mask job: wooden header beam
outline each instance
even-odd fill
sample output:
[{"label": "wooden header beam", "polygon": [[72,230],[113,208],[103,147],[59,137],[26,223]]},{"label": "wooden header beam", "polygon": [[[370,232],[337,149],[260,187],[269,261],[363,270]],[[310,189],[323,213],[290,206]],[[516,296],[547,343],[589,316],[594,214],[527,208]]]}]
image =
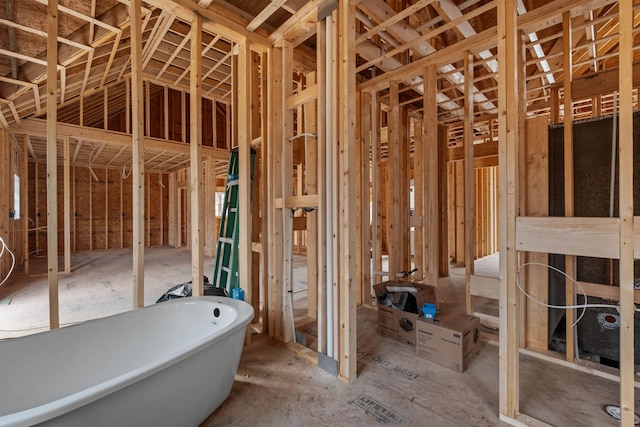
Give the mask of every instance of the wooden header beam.
[{"label": "wooden header beam", "polygon": [[[132,135],[114,131],[108,131],[95,128],[62,123],[57,123],[57,136],[86,141],[104,142],[116,145],[132,146]],[[171,152],[187,154],[190,154],[189,144],[156,138],[148,137],[144,137],[145,148],[164,150]],[[47,135],[46,122],[40,119],[28,119],[21,121],[20,127],[8,129],[16,134],[36,135]],[[210,147],[202,147],[203,156],[209,157],[215,160],[228,161],[229,157],[229,150]]]}]

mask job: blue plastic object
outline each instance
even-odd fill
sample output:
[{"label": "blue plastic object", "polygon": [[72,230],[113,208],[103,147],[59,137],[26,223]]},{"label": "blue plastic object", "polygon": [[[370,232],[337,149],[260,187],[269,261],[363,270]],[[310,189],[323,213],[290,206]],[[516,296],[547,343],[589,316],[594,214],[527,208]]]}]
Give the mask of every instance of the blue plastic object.
[{"label": "blue plastic object", "polygon": [[430,319],[434,319],[437,312],[436,305],[431,303],[424,303],[422,307],[422,310],[424,318]]},{"label": "blue plastic object", "polygon": [[233,288],[231,294],[232,298],[244,301],[244,291],[240,288]]}]

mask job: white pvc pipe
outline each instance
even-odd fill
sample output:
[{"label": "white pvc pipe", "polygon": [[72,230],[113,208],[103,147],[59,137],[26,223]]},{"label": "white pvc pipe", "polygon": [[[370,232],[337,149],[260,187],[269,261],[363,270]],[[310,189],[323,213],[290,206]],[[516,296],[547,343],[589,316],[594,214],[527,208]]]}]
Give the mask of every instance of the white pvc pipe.
[{"label": "white pvc pipe", "polygon": [[[327,191],[326,202],[326,231],[327,253],[326,293],[327,297],[327,355],[334,358],[333,313],[333,218],[333,199],[330,191]],[[331,96],[332,84],[331,72],[332,68],[332,64],[330,52],[332,44],[332,35],[331,16],[328,16],[325,21],[326,29],[326,44],[327,54],[325,55],[326,79],[326,109],[325,113],[326,133],[326,189],[331,189],[333,184],[332,155],[332,104],[334,101]]]}]

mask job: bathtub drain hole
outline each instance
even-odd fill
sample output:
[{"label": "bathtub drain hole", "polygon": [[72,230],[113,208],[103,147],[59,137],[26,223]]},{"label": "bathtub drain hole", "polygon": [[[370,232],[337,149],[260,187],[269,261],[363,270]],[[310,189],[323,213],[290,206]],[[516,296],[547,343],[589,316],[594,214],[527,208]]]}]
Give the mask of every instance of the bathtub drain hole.
[{"label": "bathtub drain hole", "polygon": [[213,313],[215,317],[219,317],[220,315],[220,310],[219,308],[215,308],[213,312]]}]

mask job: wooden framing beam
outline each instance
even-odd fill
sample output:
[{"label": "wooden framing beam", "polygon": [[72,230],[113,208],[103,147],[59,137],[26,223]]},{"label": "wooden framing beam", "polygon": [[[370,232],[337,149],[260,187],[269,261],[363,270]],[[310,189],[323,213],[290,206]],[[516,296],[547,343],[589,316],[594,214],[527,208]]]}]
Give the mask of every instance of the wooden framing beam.
[{"label": "wooden framing beam", "polygon": [[426,203],[425,215],[427,219],[422,223],[425,233],[424,238],[427,245],[426,267],[427,271],[427,283],[436,287],[436,294],[438,290],[439,266],[439,241],[440,237],[439,224],[440,213],[439,168],[443,160],[439,149],[440,143],[438,134],[437,117],[437,68],[433,65],[428,65],[423,72],[425,87],[423,100],[424,110],[424,127],[423,144],[427,144],[424,150],[427,183],[425,195]]},{"label": "wooden framing beam", "polygon": [[[566,11],[563,15],[562,25],[563,29],[563,61],[564,77],[563,81],[564,93],[564,207],[565,217],[574,217],[574,179],[573,136],[573,112],[571,88],[572,76],[572,33],[570,12]],[[565,297],[566,305],[575,305],[576,299],[574,285],[572,278],[576,279],[576,258],[568,254],[565,258],[565,271],[568,276],[565,285]],[[565,313],[566,321],[566,360],[570,362],[574,361],[576,347],[574,323],[576,316],[575,309],[567,309]]]},{"label": "wooden framing beam", "polygon": [[633,0],[621,0],[619,4],[620,12],[620,30],[619,54],[620,62],[619,82],[620,102],[620,129],[618,153],[620,167],[619,174],[619,208],[620,230],[619,240],[620,252],[619,274],[620,288],[620,392],[621,426],[634,425],[635,407],[635,395],[634,380],[635,376],[634,343],[634,318],[636,307],[634,303],[634,215],[633,179],[634,173],[633,151],[634,146],[633,103],[632,95],[633,89],[633,68],[632,64],[634,39],[633,34]]},{"label": "wooden framing beam", "polygon": [[257,16],[246,26],[247,30],[252,32],[256,30],[259,26],[271,16],[287,1],[285,0],[272,0]]},{"label": "wooden framing beam", "polygon": [[[57,108],[47,108],[47,235],[48,282],[49,288],[49,321],[50,329],[57,329],[60,325],[59,319],[58,264],[58,228],[57,179],[57,134],[56,130],[57,118]],[[47,21],[47,32],[49,36],[47,40],[47,106],[57,105],[57,68],[58,44],[57,40],[58,30],[58,0],[48,0]]]},{"label": "wooden framing beam", "polygon": [[[390,179],[390,187],[388,192],[387,207],[387,245],[389,256],[389,272],[392,277],[403,270],[402,265],[402,236],[404,231],[400,229],[402,223],[400,209],[404,209],[401,205],[402,196],[401,179],[397,178]],[[388,149],[389,151],[387,164],[389,177],[401,173],[400,162],[400,118],[399,95],[398,91],[399,85],[395,80],[390,83],[390,91],[389,96],[390,100],[389,111],[388,140]]]},{"label": "wooden framing beam", "polygon": [[[260,230],[252,229],[252,235],[259,233],[261,237],[260,242],[261,247],[260,254],[260,281],[253,286],[259,286],[260,292],[259,299],[254,295],[254,301],[259,300],[263,306],[262,315],[263,333],[269,334],[268,326],[271,324],[269,317],[270,312],[268,308],[271,304],[268,285],[269,281],[269,261],[271,257],[267,250],[270,246],[269,222],[270,218],[269,202],[268,201],[269,188],[268,170],[269,166],[267,156],[269,149],[267,146],[270,140],[269,127],[268,120],[264,119],[269,112],[269,93],[271,70],[268,65],[269,61],[269,52],[262,52],[260,55],[260,93],[253,93],[251,98],[256,99],[260,96],[260,115],[263,119],[260,122],[260,129],[262,142],[260,148],[260,175],[258,192],[260,195]],[[254,270],[254,276],[256,276],[256,271]]]},{"label": "wooden framing beam", "polygon": [[311,14],[317,13],[318,7],[326,3],[328,3],[332,0],[309,0],[284,23],[278,28],[272,32],[268,39],[269,44],[279,45],[286,35],[302,21],[306,21],[307,17]]},{"label": "wooden framing beam", "polygon": [[64,272],[68,274],[71,273],[71,185],[70,180],[71,176],[70,171],[70,145],[69,138],[65,137],[63,140],[63,200],[64,224]]},{"label": "wooden framing beam", "polygon": [[[67,137],[81,141],[92,141],[129,147],[133,146],[132,139],[132,135],[120,132],[103,130],[94,128],[63,123],[57,123],[57,133],[61,137]],[[188,144],[158,138],[144,137],[145,148],[160,150],[164,150],[168,152],[190,155],[190,148]],[[46,122],[39,119],[27,119],[21,121],[20,128],[11,128],[14,133],[21,133],[29,135],[46,135]],[[211,147],[202,147],[203,156],[209,157],[216,160],[227,162],[229,158],[229,154],[228,150]]]},{"label": "wooden framing beam", "polygon": [[339,292],[340,355],[338,360],[339,377],[347,381],[355,380],[357,374],[357,290],[363,277],[361,263],[356,262],[358,257],[356,242],[362,239],[356,205],[362,204],[362,194],[357,191],[356,170],[363,165],[358,162],[355,133],[356,120],[355,39],[355,6],[349,1],[341,1],[338,8],[339,26],[339,81],[340,93],[339,116],[339,134],[342,162],[340,182],[342,182],[341,211],[342,215],[340,251],[343,264]]},{"label": "wooden framing beam", "polygon": [[[318,285],[317,300],[318,353],[327,354],[328,329],[327,312],[328,301],[327,297],[328,293],[328,270],[327,243],[328,245],[327,218],[328,197],[326,172],[328,134],[326,124],[327,103],[329,102],[327,91],[327,63],[328,47],[325,42],[319,42],[317,56],[317,83],[318,87],[317,114],[318,119],[316,124],[317,128],[317,188],[318,200],[317,223],[317,281]],[[327,41],[327,30],[326,19],[316,24],[318,40]]]},{"label": "wooden framing beam", "polygon": [[282,197],[281,154],[284,142],[283,124],[284,120],[284,87],[283,82],[284,76],[282,67],[283,55],[282,48],[271,48],[267,54],[269,63],[269,111],[267,123],[271,144],[263,144],[267,149],[268,192],[267,197],[268,215],[273,219],[268,222],[269,268],[269,280],[268,285],[269,303],[268,328],[269,336],[282,339],[283,333],[283,287],[282,283],[283,265],[282,259],[283,243],[283,226],[281,218],[282,214],[275,205],[275,198]]},{"label": "wooden framing beam", "polygon": [[[308,317],[314,319],[318,319],[318,294],[319,290],[318,247],[318,243],[320,239],[318,224],[318,214],[317,209],[306,213],[307,247],[307,282],[308,286],[307,297],[307,309]],[[318,158],[321,148],[318,143],[317,140],[310,139],[309,143],[305,144],[305,174],[304,178],[305,188],[305,194],[318,194]],[[311,133],[317,135],[319,119],[317,103],[316,99],[311,99],[305,104],[306,124],[305,132]],[[314,72],[307,75],[307,87],[315,87],[317,92],[318,85],[316,84],[317,74]]]},{"label": "wooden framing beam", "polygon": [[[115,33],[119,32],[120,29],[102,21],[102,20],[85,15],[77,11],[62,5],[58,5],[58,11],[72,16],[79,19],[103,28],[110,32]],[[42,4],[46,4],[48,0],[36,0],[37,2]],[[131,21],[134,22],[142,22],[141,21]]]},{"label": "wooden framing beam", "polygon": [[[294,117],[293,110],[286,108],[286,99],[293,94],[294,89],[293,74],[293,45],[285,40],[282,44],[282,62],[284,103],[283,108],[283,144],[280,154],[281,158],[280,171],[282,182],[282,196],[285,200],[293,195],[293,189],[291,184],[293,177],[293,148],[291,142],[294,132]],[[286,314],[293,310],[293,300],[292,296],[293,284],[292,270],[293,246],[293,213],[289,208],[284,208],[280,211],[283,226],[283,248],[282,252],[283,272],[282,280],[283,292],[283,315],[285,316],[283,332],[283,340],[288,343],[295,339],[295,328],[294,319],[290,319]]]},{"label": "wooden framing beam", "polygon": [[[5,25],[8,27],[18,29],[22,31],[41,36],[47,38],[47,32],[29,27],[12,21],[8,19],[4,19],[0,18],[0,24]],[[58,42],[83,50],[88,51],[94,50],[91,46],[87,46],[77,42],[58,36],[57,38]]]},{"label": "wooden framing beam", "polygon": [[405,8],[400,12],[392,16],[357,37],[356,44],[359,44],[375,35],[392,25],[400,21],[413,14],[419,10],[425,8],[436,0],[420,0],[410,6]]},{"label": "wooden framing beam", "polygon": [[517,261],[515,246],[515,222],[517,211],[517,170],[518,158],[517,154],[518,136],[518,93],[514,90],[518,85],[518,51],[517,14],[515,1],[499,1],[497,9],[498,60],[499,68],[498,76],[499,108],[499,150],[500,180],[499,190],[500,198],[499,207],[500,295],[500,327],[501,333],[499,338],[500,356],[499,403],[500,420],[514,420],[519,412],[519,328],[517,324],[519,304],[515,280]]},{"label": "wooden framing beam", "polygon": [[[394,70],[380,75],[360,84],[360,90],[382,90],[388,87],[388,82],[392,80],[403,81],[408,80],[420,74],[422,69],[428,64],[433,63],[439,66],[452,63],[459,60],[461,52],[469,50],[474,52],[493,48],[500,44],[496,26],[449,46]],[[580,12],[584,9],[589,7],[592,0],[556,0],[543,6],[533,10],[517,18],[517,28],[528,34],[561,22],[562,13],[566,11],[573,13]],[[616,2],[612,0],[603,0],[598,2],[599,7]]]},{"label": "wooden framing beam", "polygon": [[[23,137],[23,157],[21,185],[21,196],[22,210],[24,217],[28,219],[29,193],[28,189],[29,183],[29,138],[25,134]],[[28,277],[30,268],[29,265],[29,232],[28,234],[29,226],[29,221],[27,219],[23,221],[23,234],[24,256],[24,274]]]},{"label": "wooden framing beam", "polygon": [[[238,203],[240,207],[239,212],[239,245],[238,250],[239,268],[239,282],[245,293],[245,300],[251,303],[253,298],[252,251],[251,173],[252,111],[251,107],[252,83],[252,53],[249,39],[244,39],[238,46],[237,93],[237,135],[239,170],[239,180]],[[246,342],[251,343],[251,334],[248,330]]]},{"label": "wooden framing beam", "polygon": [[202,158],[202,95],[201,90],[202,58],[201,54],[202,48],[202,17],[196,14],[191,24],[190,36],[185,38],[191,39],[190,60],[191,64],[190,83],[190,178],[191,226],[192,292],[195,297],[204,295],[203,268],[204,258],[204,233],[203,214],[204,208],[202,201],[204,196],[203,185]]},{"label": "wooden framing beam", "polygon": [[[137,25],[131,25],[131,93],[132,115],[132,145],[133,219],[133,308],[140,308],[144,306],[144,167],[144,110],[143,106],[144,98],[142,71],[142,39],[141,28]],[[129,7],[131,22],[141,22],[141,0],[131,0]]]},{"label": "wooden framing beam", "polygon": [[463,145],[465,154],[464,163],[464,225],[465,265],[466,299],[466,313],[471,316],[474,312],[470,290],[471,284],[471,276],[475,274],[475,237],[475,209],[474,152],[473,129],[474,107],[473,90],[474,68],[474,58],[472,53],[468,51],[464,53],[464,108]]},{"label": "wooden framing beam", "polygon": [[[531,216],[547,217],[549,213],[549,171],[548,116],[538,116],[528,119],[526,124],[525,183],[523,190],[526,196],[524,210],[524,215]],[[548,307],[527,300],[526,307],[526,316],[527,322],[525,332],[527,348],[542,350],[548,350]],[[547,268],[534,268],[524,270],[525,286],[527,293],[537,300],[546,303],[548,302],[548,285],[549,281]],[[526,262],[549,264],[549,257],[548,253],[530,252],[525,254]],[[516,225],[517,238],[522,237]]]},{"label": "wooden framing beam", "polygon": [[232,20],[228,17],[207,8],[204,8],[191,0],[150,0],[146,3],[160,8],[174,15],[179,19],[186,22],[192,22],[194,14],[200,14],[203,18],[203,29],[213,34],[219,34],[228,39],[237,43],[242,42],[245,38],[249,39],[252,46],[262,51],[267,49],[272,44],[257,33],[248,31],[245,27]]}]

